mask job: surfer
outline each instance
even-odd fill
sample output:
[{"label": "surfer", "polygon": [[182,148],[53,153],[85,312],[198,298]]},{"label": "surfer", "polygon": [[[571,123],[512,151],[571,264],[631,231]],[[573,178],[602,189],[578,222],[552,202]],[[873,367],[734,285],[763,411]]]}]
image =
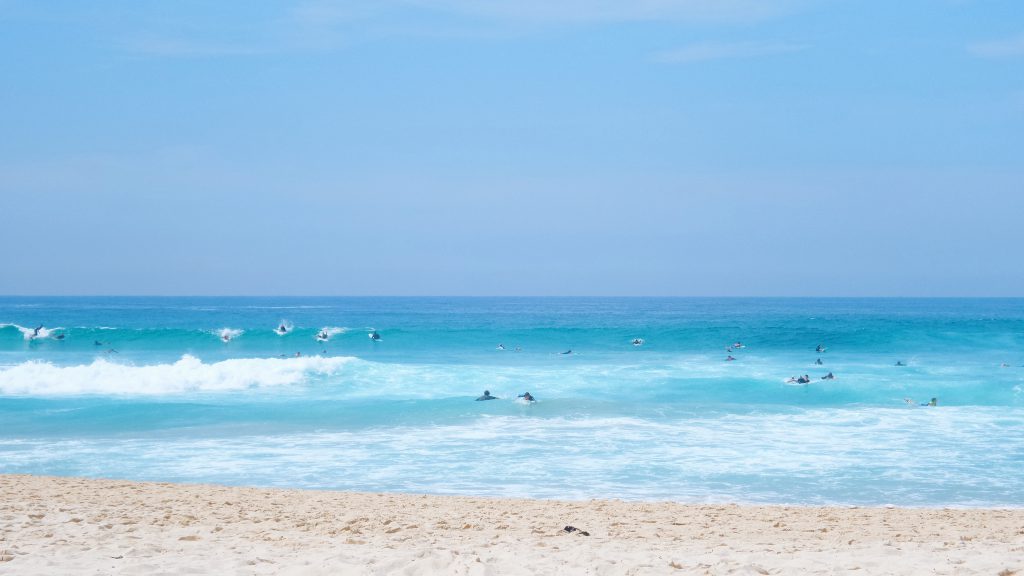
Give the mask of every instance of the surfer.
[{"label": "surfer", "polygon": [[826,375],[821,377],[822,380],[833,380],[836,378],[835,377],[832,372],[830,372]]},{"label": "surfer", "polygon": [[819,358],[815,360],[815,365],[822,365],[823,363],[821,359]]},{"label": "surfer", "polygon": [[636,346],[640,346],[644,344],[644,340],[640,338],[636,338],[631,341],[632,345]]},{"label": "surfer", "polygon": [[44,327],[43,323],[39,325],[39,326],[34,329],[31,338],[36,338],[39,334],[39,333]]},{"label": "surfer", "polygon": [[505,349],[504,345],[500,343],[499,343],[496,348],[497,350],[504,351]]},{"label": "surfer", "polygon": [[725,360],[726,361],[735,361],[736,359],[736,358],[729,354]]},{"label": "surfer", "polygon": [[94,345],[97,346],[102,346],[103,344],[103,342],[96,340],[94,340]]},{"label": "surfer", "polygon": [[897,361],[895,364],[895,366],[902,367],[907,365],[905,363],[901,361]]},{"label": "surfer", "polygon": [[534,402],[536,401],[534,397],[528,392],[525,392],[525,393],[517,396],[517,398],[522,398],[527,402]]},{"label": "surfer", "polygon": [[279,335],[283,335],[288,333],[289,329],[284,323],[281,323],[277,329],[275,330]]},{"label": "surfer", "polygon": [[807,374],[803,376],[795,377],[791,377],[787,380],[787,384],[788,383],[808,384],[811,380]]},{"label": "surfer", "polygon": [[741,342],[737,341],[732,346],[732,348],[737,349],[741,349],[745,347]]},{"label": "surfer", "polygon": [[490,390],[485,390],[482,396],[476,398],[476,401],[484,401],[498,399],[497,397],[491,395],[489,391]]},{"label": "surfer", "polygon": [[929,402],[925,403],[922,403],[921,406],[929,406],[933,407],[937,406],[937,399],[936,397],[932,397]]},{"label": "surfer", "polygon": [[379,333],[375,330],[368,335],[371,340],[376,341],[382,340],[381,339],[381,335],[380,337]]},{"label": "surfer", "polygon": [[562,355],[570,355],[574,352],[570,349],[566,351],[559,353]]},{"label": "surfer", "polygon": [[826,347],[821,344],[819,344],[816,348],[816,352],[819,353],[823,353],[826,351]]},{"label": "surfer", "polygon": [[52,337],[57,340],[62,340],[65,338],[65,334],[63,333],[61,333],[54,336]]},{"label": "surfer", "polygon": [[317,339],[321,341],[325,341],[329,339],[329,335],[326,330],[321,330],[317,336]]}]

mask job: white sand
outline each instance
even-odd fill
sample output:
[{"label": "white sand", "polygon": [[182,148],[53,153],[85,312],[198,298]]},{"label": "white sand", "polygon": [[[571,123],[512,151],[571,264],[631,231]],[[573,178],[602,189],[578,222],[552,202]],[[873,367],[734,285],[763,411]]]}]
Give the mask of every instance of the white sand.
[{"label": "white sand", "polygon": [[[0,475],[0,574],[34,575],[79,574],[606,574],[1009,574],[1024,569],[1024,510],[973,510],[738,506],[608,501],[571,502],[237,488],[11,475]],[[590,536],[564,532],[566,524],[588,531]]]}]

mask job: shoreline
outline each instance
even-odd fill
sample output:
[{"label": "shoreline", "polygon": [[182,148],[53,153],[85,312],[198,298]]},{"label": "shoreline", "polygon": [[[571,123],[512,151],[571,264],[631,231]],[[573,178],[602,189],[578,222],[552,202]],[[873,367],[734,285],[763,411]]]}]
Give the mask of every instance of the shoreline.
[{"label": "shoreline", "polygon": [[568,501],[258,488],[0,474],[0,574],[198,574],[230,573],[251,574],[716,574],[833,573],[882,574],[1011,574],[1024,569],[1024,508],[941,508],[692,504],[606,500]]}]

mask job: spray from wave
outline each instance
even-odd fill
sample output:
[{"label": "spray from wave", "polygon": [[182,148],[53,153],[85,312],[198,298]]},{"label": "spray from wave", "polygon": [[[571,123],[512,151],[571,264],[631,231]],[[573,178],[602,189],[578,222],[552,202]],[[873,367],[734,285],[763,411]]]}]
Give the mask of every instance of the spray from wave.
[{"label": "spray from wave", "polygon": [[222,341],[226,343],[240,336],[244,333],[244,330],[238,329],[228,328],[224,328],[216,332],[217,334]]},{"label": "spray from wave", "polygon": [[336,373],[353,358],[345,357],[325,357],[232,359],[211,363],[205,363],[189,354],[174,363],[137,366],[117,363],[104,359],[97,359],[90,364],[61,367],[47,362],[31,361],[0,370],[0,394],[15,396],[53,396],[99,394],[128,395],[155,395],[197,392],[217,392],[302,384],[317,376],[328,376]]},{"label": "spray from wave", "polygon": [[61,327],[47,328],[43,326],[39,326],[38,328],[28,328],[12,323],[0,324],[0,328],[12,327],[17,329],[22,334],[24,339],[28,341],[53,337],[58,333],[65,329]]}]

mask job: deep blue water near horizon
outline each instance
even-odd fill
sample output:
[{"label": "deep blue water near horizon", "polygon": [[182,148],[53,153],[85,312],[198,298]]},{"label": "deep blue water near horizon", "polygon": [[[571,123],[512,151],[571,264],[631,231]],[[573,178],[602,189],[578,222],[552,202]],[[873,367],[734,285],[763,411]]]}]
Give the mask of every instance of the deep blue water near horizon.
[{"label": "deep blue water near horizon", "polygon": [[[24,473],[306,488],[579,499],[602,498],[720,502],[937,506],[1024,506],[1024,299],[628,298],[0,297],[0,473]],[[539,400],[528,405],[515,397],[527,390]],[[807,386],[786,381],[803,373],[812,377]],[[500,400],[474,402],[486,388]],[[937,407],[920,406],[936,396]]]}]

